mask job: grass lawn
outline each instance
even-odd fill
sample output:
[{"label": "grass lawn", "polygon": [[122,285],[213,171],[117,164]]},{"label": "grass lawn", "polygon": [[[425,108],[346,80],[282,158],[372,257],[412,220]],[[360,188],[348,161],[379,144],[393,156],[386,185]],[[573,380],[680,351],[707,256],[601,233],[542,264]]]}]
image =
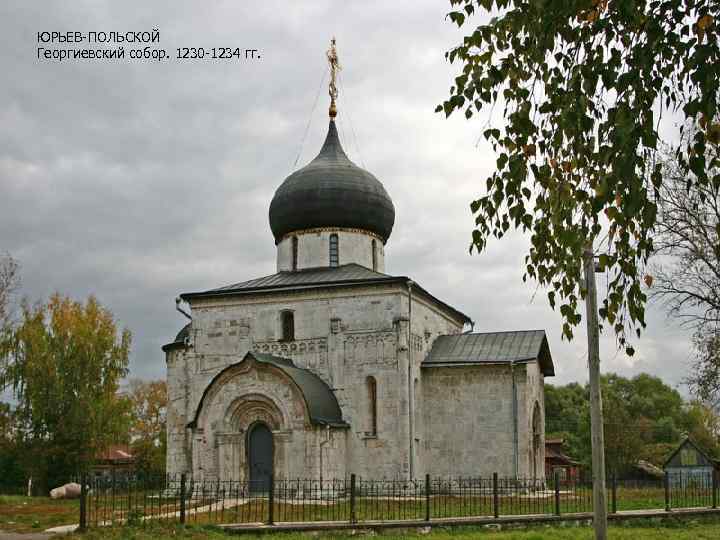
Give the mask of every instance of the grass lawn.
[{"label": "grass lawn", "polygon": [[[223,502],[197,501],[188,505],[187,521],[191,527],[174,529],[172,523],[148,524],[147,528],[96,528],[87,538],[165,538],[157,535],[173,531],[172,537],[199,538],[210,538],[224,533],[210,528],[201,528],[210,524],[265,521],[268,512],[267,501],[258,498],[237,506],[225,506]],[[60,525],[77,523],[79,516],[79,501],[54,500],[42,497],[0,496],[0,530],[14,532],[36,532]],[[104,494],[88,497],[88,517],[90,523],[137,517],[141,515],[156,515],[177,510],[177,500],[153,497],[153,492],[133,492],[132,495],[107,500]],[[358,519],[422,519],[424,515],[424,501],[414,499],[398,501],[357,498],[356,509]],[[346,520],[349,516],[349,503],[344,501],[333,505],[324,506],[275,503],[274,512],[276,521],[307,521]],[[432,497],[431,510],[432,517],[491,515],[493,506],[490,497],[458,497],[437,495]],[[659,532],[651,527],[643,533],[639,527],[616,527],[615,537],[636,540],[644,538],[686,538],[696,540],[707,538],[720,538],[720,519],[710,523],[695,524],[691,536],[681,532],[688,522],[675,529],[662,528]],[[533,498],[527,499],[501,498],[501,514],[553,513],[554,498]],[[644,508],[663,508],[662,491],[654,490],[630,490],[618,495],[619,509]],[[591,538],[590,532],[583,529],[565,527],[556,529],[552,534],[545,529],[520,533],[504,533],[494,535],[497,539]],[[573,495],[562,497],[561,507],[563,512],[589,510],[589,492],[576,491]],[[488,529],[458,529],[452,537],[471,538],[480,533],[488,535]],[[411,537],[415,534],[387,533],[379,538]],[[195,504],[203,507],[201,514],[194,514],[190,509]],[[291,540],[306,535],[276,535]],[[430,538],[450,538],[439,531]],[[692,506],[695,501],[688,498],[683,506]],[[343,535],[326,533],[324,537],[331,538]]]},{"label": "grass lawn", "polygon": [[[227,540],[232,538],[276,540],[307,540],[313,538],[351,538],[350,532],[304,533],[244,534],[240,536],[229,535],[214,527],[189,526],[184,528],[176,526],[149,525],[145,527],[118,527],[92,530],[84,534],[72,534],[69,538],[92,540],[139,540],[194,539]],[[519,530],[496,531],[491,529],[475,527],[446,528],[434,527],[430,534],[421,534],[415,530],[402,530],[386,532],[371,536],[377,540],[407,538],[434,540],[468,540],[482,537],[492,540],[590,540],[594,537],[592,529],[586,526],[567,526],[563,527],[537,527]],[[720,520],[697,519],[685,521],[667,520],[661,524],[654,524],[633,522],[625,525],[611,526],[609,537],[613,540],[715,540],[720,538]]]},{"label": "grass lawn", "polygon": [[[179,511],[179,499],[167,496],[167,490],[123,491],[97,490],[90,495],[88,501],[88,519],[90,523],[106,522],[126,519],[130,515],[165,515]],[[187,508],[200,507],[200,513],[188,512],[188,522],[193,524],[248,523],[265,521],[269,515],[267,497],[241,497],[238,493],[219,487],[185,504]],[[344,495],[326,494],[321,501],[311,496],[297,497],[280,490],[275,493],[274,516],[276,522],[315,521],[349,521],[351,514],[350,499]],[[358,496],[355,500],[355,515],[358,521],[377,520],[423,519],[426,511],[425,497],[420,494],[411,493],[404,496]],[[493,516],[493,493],[470,490],[462,495],[451,493],[437,493],[430,496],[429,513],[432,518]],[[501,494],[498,499],[500,516],[555,513],[555,497],[551,490],[537,492]],[[664,489],[660,486],[617,488],[617,510],[661,509],[665,508]],[[589,512],[592,508],[592,491],[584,486],[560,491],[560,513]],[[712,502],[712,492],[706,489],[674,490],[671,494],[671,508],[709,507]],[[611,493],[607,498],[610,507]]]},{"label": "grass lawn", "polygon": [[79,500],[55,500],[45,497],[5,496],[0,495],[0,530],[11,532],[36,532],[60,525],[77,523],[79,512]]}]

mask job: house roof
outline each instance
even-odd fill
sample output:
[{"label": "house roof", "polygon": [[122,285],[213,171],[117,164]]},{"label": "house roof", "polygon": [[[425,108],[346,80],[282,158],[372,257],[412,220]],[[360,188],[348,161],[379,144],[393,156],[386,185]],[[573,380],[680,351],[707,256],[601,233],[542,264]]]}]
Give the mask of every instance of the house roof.
[{"label": "house roof", "polygon": [[720,464],[720,460],[713,458],[707,451],[702,448],[689,437],[685,437],[685,438],[678,446],[668,457],[663,464],[663,468],[666,468],[670,462],[675,456],[684,446],[689,445],[691,446],[699,453],[709,462],[717,465]]},{"label": "house roof", "polygon": [[251,359],[261,363],[269,364],[282,371],[293,381],[300,391],[305,402],[311,422],[320,425],[328,425],[338,427],[345,427],[349,425],[342,419],[342,413],[335,395],[328,385],[314,373],[306,369],[296,367],[292,360],[268,354],[251,351],[247,353],[240,362],[231,365],[222,370],[217,374],[206,388],[196,410],[193,420],[187,426],[192,428],[196,426],[207,394],[216,382],[229,370]]},{"label": "house roof", "polygon": [[567,465],[579,465],[579,463],[566,455],[562,450],[562,446],[564,443],[564,438],[545,438],[545,460],[555,460]]},{"label": "house roof", "polygon": [[545,451],[545,460],[554,460],[562,463],[566,465],[579,465],[580,463],[572,459],[565,454],[561,451],[551,446],[546,446]]},{"label": "house roof", "polygon": [[104,451],[96,456],[96,461],[115,462],[132,462],[135,458],[126,445],[112,445]]},{"label": "house roof", "polygon": [[547,340],[544,330],[530,330],[527,331],[493,332],[487,333],[470,333],[439,336],[434,342],[431,350],[423,362],[421,367],[434,367],[466,365],[523,363],[537,360],[544,375],[549,376],[554,376],[554,367]]},{"label": "house roof", "polygon": [[553,437],[549,438],[547,437],[546,436],[545,441],[546,446],[549,445],[563,445],[565,441],[566,440],[562,437]]},{"label": "house roof", "polygon": [[332,287],[345,287],[375,285],[397,283],[406,285],[412,283],[412,292],[418,292],[445,309],[463,322],[470,322],[470,318],[458,310],[436,298],[416,283],[406,276],[392,276],[374,271],[355,263],[333,267],[322,267],[293,271],[283,271],[267,276],[204,291],[180,294],[181,298],[186,301],[198,298],[233,296],[249,294],[294,291]]},{"label": "house roof", "polygon": [[171,349],[178,347],[185,347],[185,341],[189,336],[190,331],[191,327],[191,323],[187,323],[178,333],[173,341],[167,344],[162,346],[162,351],[166,352]]},{"label": "house roof", "polygon": [[634,464],[634,468],[650,476],[660,477],[664,476],[663,470],[651,463],[647,461],[643,460],[639,460]]}]

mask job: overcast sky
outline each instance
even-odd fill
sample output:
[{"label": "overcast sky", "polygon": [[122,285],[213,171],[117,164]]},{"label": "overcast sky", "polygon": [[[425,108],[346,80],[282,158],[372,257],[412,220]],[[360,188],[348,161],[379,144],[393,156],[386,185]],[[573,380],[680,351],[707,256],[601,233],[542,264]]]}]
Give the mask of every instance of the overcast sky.
[{"label": "overcast sky", "polygon": [[[447,95],[454,69],[444,60],[444,53],[462,34],[444,18],[450,4],[442,0],[203,2],[92,1],[81,2],[3,2],[0,6],[0,65],[0,250],[7,250],[22,264],[23,292],[35,300],[58,290],[79,299],[94,293],[133,334],[131,377],[164,378],[165,368],[161,345],[171,340],[185,321],[173,308],[176,295],[275,273],[275,248],[266,213],[274,191],[291,171],[302,145],[298,168],[317,154],[327,129],[327,89],[323,85],[315,112],[312,108],[326,69],[325,50],[334,34],[343,68],[338,106],[341,139],[351,159],[377,175],[392,197],[396,208],[395,228],[386,248],[386,272],[411,276],[427,290],[474,318],[478,331],[544,328],[548,334],[557,376],[547,382],[586,381],[586,337],[581,328],[571,344],[560,339],[560,317],[548,307],[545,294],[520,279],[528,240],[518,234],[494,243],[481,256],[467,253],[473,222],[468,203],[481,194],[496,157],[481,136],[486,119],[446,119],[432,111]],[[127,58],[123,60],[37,60],[37,31],[146,31],[160,29],[160,46],[174,57],[178,47],[259,49],[260,60],[194,60],[140,61]],[[617,351],[612,335],[601,340],[603,369],[629,376],[646,370],[677,386],[687,374],[690,357],[689,336],[651,306],[648,331],[637,344],[633,359]]]}]

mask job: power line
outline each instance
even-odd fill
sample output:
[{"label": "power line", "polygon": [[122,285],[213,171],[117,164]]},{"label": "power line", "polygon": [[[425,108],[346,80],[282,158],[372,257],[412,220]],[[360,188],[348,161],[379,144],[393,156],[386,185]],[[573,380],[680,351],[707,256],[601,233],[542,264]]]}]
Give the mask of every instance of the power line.
[{"label": "power line", "polygon": [[294,171],[296,167],[302,152],[311,124],[315,109],[316,109],[320,94],[329,68],[326,66],[316,95],[313,104],[305,131],[301,141],[300,147],[297,155],[292,167],[292,171]]},{"label": "power line", "polygon": [[[350,126],[351,133],[352,133],[356,149],[360,163],[363,168],[366,168],[360,150],[357,137],[354,129],[354,125],[350,117],[349,108],[347,106],[347,112],[348,122]],[[342,75],[338,79],[341,87],[342,93],[347,96],[343,82]],[[347,98],[346,103],[350,101]]]}]

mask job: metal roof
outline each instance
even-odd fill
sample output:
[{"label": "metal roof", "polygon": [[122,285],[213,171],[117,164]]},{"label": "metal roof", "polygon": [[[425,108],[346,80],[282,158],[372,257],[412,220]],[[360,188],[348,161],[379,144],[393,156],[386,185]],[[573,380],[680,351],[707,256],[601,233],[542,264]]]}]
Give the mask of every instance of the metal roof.
[{"label": "metal roof", "polygon": [[305,402],[311,422],[315,424],[339,427],[349,427],[342,417],[342,413],[335,395],[327,384],[315,374],[307,369],[296,367],[292,360],[264,353],[249,351],[240,362],[230,365],[219,372],[206,388],[196,410],[194,418],[187,427],[196,427],[206,396],[218,379],[227,371],[251,359],[261,363],[269,364],[282,371],[293,381],[300,391]]},{"label": "metal roof", "polygon": [[270,226],[277,243],[285,235],[294,231],[323,227],[357,228],[375,233],[386,241],[390,235],[394,224],[395,213],[392,201],[382,184],[375,176],[351,162],[342,148],[334,121],[331,119],[325,142],[318,156],[307,165],[289,175],[276,191],[269,209]]},{"label": "metal roof", "polygon": [[185,347],[185,339],[189,336],[191,325],[191,323],[187,323],[178,333],[173,341],[161,347],[164,352],[174,348],[180,348]]},{"label": "metal roof", "polygon": [[293,287],[351,281],[384,280],[393,280],[395,277],[373,271],[360,265],[352,263],[336,267],[323,267],[292,271],[283,271],[270,275],[209,290],[206,294],[236,291],[241,291],[274,288],[279,287]]},{"label": "metal roof", "polygon": [[422,367],[435,367],[453,365],[498,364],[538,360],[544,376],[554,376],[554,368],[544,329],[525,331],[496,332],[484,333],[471,333],[439,336],[434,342],[431,350],[423,362]]},{"label": "metal roof", "polygon": [[392,276],[373,271],[358,264],[352,263],[335,267],[323,267],[307,269],[296,271],[283,271],[267,276],[200,292],[184,293],[180,295],[183,300],[190,300],[196,298],[241,295],[245,294],[301,290],[316,288],[384,284],[394,283],[407,284],[412,282],[413,292],[418,292],[445,309],[464,322],[472,321],[468,316],[449,305],[436,298],[416,283],[406,276]]}]

